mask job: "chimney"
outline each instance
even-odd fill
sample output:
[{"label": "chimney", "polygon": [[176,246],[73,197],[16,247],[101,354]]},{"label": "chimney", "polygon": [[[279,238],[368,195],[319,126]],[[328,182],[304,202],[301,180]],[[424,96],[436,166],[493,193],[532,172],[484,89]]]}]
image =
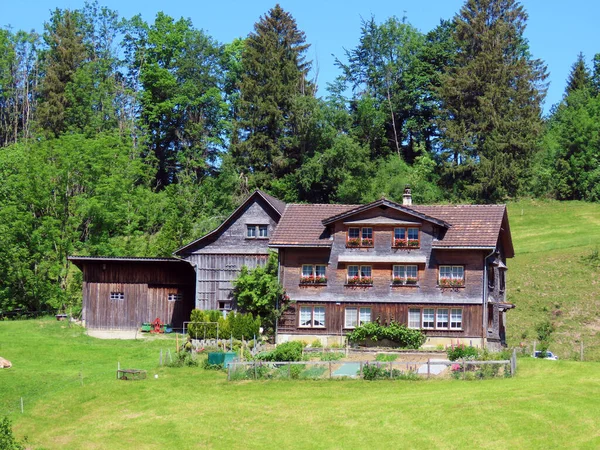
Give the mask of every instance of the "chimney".
[{"label": "chimney", "polygon": [[403,196],[403,206],[411,206],[412,204],[412,197],[411,192],[410,185],[405,185],[405,188]]}]

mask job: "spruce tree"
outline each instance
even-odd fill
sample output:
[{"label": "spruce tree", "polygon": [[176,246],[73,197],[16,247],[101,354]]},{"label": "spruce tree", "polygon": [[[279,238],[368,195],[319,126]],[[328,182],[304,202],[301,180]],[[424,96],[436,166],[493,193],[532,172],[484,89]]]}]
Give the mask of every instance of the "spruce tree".
[{"label": "spruce tree", "polygon": [[315,86],[306,78],[312,64],[304,58],[309,45],[305,43],[305,33],[299,30],[293,17],[277,5],[255,24],[253,32],[247,37],[242,54],[242,71],[240,75],[240,94],[238,109],[237,133],[232,137],[231,152],[238,171],[253,174],[252,183],[259,187],[269,186],[269,179],[281,177],[297,168],[310,149],[303,145],[303,123],[311,114],[312,103],[303,101],[303,97],[314,97]]},{"label": "spruce tree", "polygon": [[445,159],[444,178],[446,185],[458,195],[480,201],[494,202],[516,194],[528,173],[527,169],[535,150],[541,127],[541,102],[545,94],[546,69],[542,62],[531,57],[526,40],[523,36],[527,15],[522,6],[515,0],[468,0],[455,19],[455,39],[459,49],[454,66],[443,76],[440,94],[447,117],[440,121],[445,149],[442,155]]},{"label": "spruce tree", "polygon": [[585,89],[589,89],[592,85],[592,81],[590,72],[586,65],[585,60],[583,53],[579,53],[576,62],[572,65],[571,72],[568,78],[567,82],[566,91],[566,96],[573,92],[577,90]]}]

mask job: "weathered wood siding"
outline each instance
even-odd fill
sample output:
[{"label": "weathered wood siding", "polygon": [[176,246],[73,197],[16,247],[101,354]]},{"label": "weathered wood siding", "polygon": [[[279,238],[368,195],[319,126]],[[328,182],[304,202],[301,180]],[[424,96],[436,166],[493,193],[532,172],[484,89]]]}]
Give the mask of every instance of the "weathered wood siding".
[{"label": "weathered wood siding", "polygon": [[[278,332],[282,334],[323,335],[344,335],[352,330],[344,328],[345,314],[345,309],[349,307],[363,307],[367,306],[371,308],[373,321],[378,319],[383,323],[388,323],[392,321],[408,325],[408,308],[453,308],[446,304],[423,303],[419,304],[378,303],[370,304],[351,302],[330,303],[314,302],[298,302],[290,305],[285,311],[278,324]],[[463,311],[463,330],[422,330],[426,335],[430,336],[454,338],[482,338],[482,305],[455,305]],[[325,328],[299,327],[299,312],[301,306],[325,306]]]},{"label": "weathered wood siding", "polygon": [[271,236],[279,220],[279,216],[260,196],[239,211],[215,233],[205,239],[201,239],[189,254],[181,255],[196,268],[196,307],[200,309],[219,309],[219,302],[232,302],[232,282],[239,274],[242,266],[253,268],[265,264],[268,258],[268,238],[247,238],[247,225],[266,225],[268,229],[268,236]]},{"label": "weathered wood siding", "polygon": [[[194,273],[187,263],[133,262],[116,262],[86,262],[83,269],[84,276],[83,291],[83,317],[88,328],[115,329],[138,329],[143,322],[150,322],[157,318],[165,323],[169,323],[176,328],[181,328],[184,321],[188,320],[194,301],[193,297]],[[111,299],[111,292],[123,292],[124,299]],[[169,294],[179,294],[183,297],[178,301],[168,301]]]}]

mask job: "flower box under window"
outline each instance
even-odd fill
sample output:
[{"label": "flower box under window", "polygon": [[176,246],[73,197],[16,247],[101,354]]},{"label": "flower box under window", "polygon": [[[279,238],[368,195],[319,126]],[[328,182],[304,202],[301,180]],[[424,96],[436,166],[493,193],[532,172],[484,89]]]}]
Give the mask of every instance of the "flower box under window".
[{"label": "flower box under window", "polygon": [[464,287],[465,285],[464,280],[461,279],[443,278],[441,279],[440,280],[440,286],[443,287]]},{"label": "flower box under window", "polygon": [[302,276],[300,280],[300,284],[305,285],[327,284],[327,277],[323,276]]},{"label": "flower box under window", "polygon": [[356,276],[354,277],[348,278],[347,283],[349,285],[366,286],[369,286],[373,284],[373,278],[371,277],[360,277]]}]

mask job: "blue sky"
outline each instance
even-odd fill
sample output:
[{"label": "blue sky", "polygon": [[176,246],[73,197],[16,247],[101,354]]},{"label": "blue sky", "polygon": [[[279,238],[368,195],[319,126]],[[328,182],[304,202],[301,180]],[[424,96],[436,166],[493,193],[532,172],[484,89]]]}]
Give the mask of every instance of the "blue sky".
[{"label": "blue sky", "polygon": [[[372,14],[379,23],[392,15],[400,18],[405,14],[409,22],[424,33],[437,25],[442,18],[448,19],[458,12],[464,0],[367,0],[325,0],[317,1],[280,0],[281,6],[295,17],[300,29],[304,31],[311,46],[309,55],[318,71],[319,94],[324,95],[327,82],[332,81],[339,73],[334,64],[335,56],[343,57],[345,48],[350,49],[356,46],[359,38],[361,18],[369,18]],[[600,2],[589,0],[572,0],[568,2],[553,0],[522,0],[529,16],[526,34],[534,57],[544,60],[548,67],[550,84],[544,108],[547,112],[551,105],[561,101],[569,71],[579,52],[583,52],[589,64],[595,53],[600,53],[600,28],[597,22],[600,12]],[[228,42],[237,37],[243,37],[252,31],[254,23],[275,4],[275,0],[268,1],[262,0],[198,0],[185,2],[179,1],[168,2],[155,0],[104,0],[99,3],[117,11],[121,17],[130,17],[139,13],[148,21],[152,21],[158,11],[162,11],[176,18],[189,17],[197,28],[201,28],[220,42]],[[50,10],[56,8],[80,8],[85,0],[0,0],[0,26],[10,25],[15,29],[42,31],[44,22],[48,19]]]}]

